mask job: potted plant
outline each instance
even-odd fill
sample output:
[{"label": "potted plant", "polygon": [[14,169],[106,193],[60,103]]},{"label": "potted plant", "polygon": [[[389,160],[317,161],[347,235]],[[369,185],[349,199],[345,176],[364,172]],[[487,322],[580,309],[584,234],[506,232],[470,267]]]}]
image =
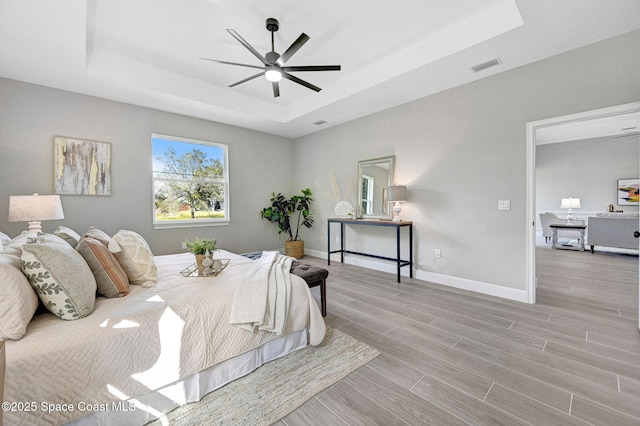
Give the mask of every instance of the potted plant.
[{"label": "potted plant", "polygon": [[204,259],[207,252],[209,252],[212,257],[213,253],[216,249],[217,241],[215,238],[207,239],[201,239],[197,237],[194,241],[185,240],[186,247],[195,255],[197,267],[199,272],[201,272],[203,268],[202,262]]},{"label": "potted plant", "polygon": [[295,195],[288,199],[280,193],[277,194],[273,193],[270,201],[271,205],[261,210],[261,217],[266,219],[278,226],[278,234],[288,234],[288,239],[285,243],[285,254],[292,257],[299,258],[303,257],[304,253],[304,241],[300,239],[299,231],[302,227],[311,228],[314,221],[313,215],[310,211],[310,205],[313,200],[311,190],[308,188],[301,190],[302,195]]}]

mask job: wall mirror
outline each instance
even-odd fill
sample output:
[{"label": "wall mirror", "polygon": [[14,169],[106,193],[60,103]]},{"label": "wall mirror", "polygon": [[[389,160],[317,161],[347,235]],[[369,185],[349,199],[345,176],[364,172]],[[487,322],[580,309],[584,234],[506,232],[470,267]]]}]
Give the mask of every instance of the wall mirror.
[{"label": "wall mirror", "polygon": [[390,156],[386,157],[378,158],[358,162],[358,180],[357,209],[358,217],[365,218],[372,218],[391,219],[392,213],[389,204],[387,194],[387,188],[393,184],[394,178],[395,156]]}]

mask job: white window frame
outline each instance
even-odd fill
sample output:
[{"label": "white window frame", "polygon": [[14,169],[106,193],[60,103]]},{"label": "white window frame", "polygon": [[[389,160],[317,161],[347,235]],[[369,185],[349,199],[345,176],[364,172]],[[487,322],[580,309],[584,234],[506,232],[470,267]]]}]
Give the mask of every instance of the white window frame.
[{"label": "white window frame", "polygon": [[[367,198],[362,197],[363,194],[360,194],[361,202],[361,206],[363,202],[366,203],[366,211],[362,213],[372,214],[373,210],[373,199],[374,183],[375,179],[371,176],[362,174],[362,179],[367,181]],[[364,184],[362,187],[364,188]]]},{"label": "white window frame", "polygon": [[[229,167],[228,150],[228,145],[216,142],[192,139],[189,138],[152,133],[150,141],[151,142],[152,180],[151,190],[152,194],[151,199],[152,209],[153,225],[154,229],[161,229],[184,228],[229,225],[230,221]],[[219,218],[161,221],[156,221],[155,206],[155,184],[157,180],[173,180],[171,179],[159,179],[154,176],[153,163],[153,138],[173,140],[177,143],[185,143],[214,146],[223,149],[224,155],[224,177],[223,175],[224,201],[223,206],[224,218]],[[193,180],[188,181],[193,183]]]}]

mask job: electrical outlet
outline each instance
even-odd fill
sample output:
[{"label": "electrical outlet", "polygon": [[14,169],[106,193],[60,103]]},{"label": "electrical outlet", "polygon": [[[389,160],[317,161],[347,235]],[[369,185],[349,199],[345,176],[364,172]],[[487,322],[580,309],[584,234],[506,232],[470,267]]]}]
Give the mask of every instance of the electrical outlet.
[{"label": "electrical outlet", "polygon": [[437,258],[441,258],[441,250],[439,249],[435,249],[435,257]]},{"label": "electrical outlet", "polygon": [[181,244],[181,248],[183,249],[187,249],[186,241],[185,243],[184,240]]}]

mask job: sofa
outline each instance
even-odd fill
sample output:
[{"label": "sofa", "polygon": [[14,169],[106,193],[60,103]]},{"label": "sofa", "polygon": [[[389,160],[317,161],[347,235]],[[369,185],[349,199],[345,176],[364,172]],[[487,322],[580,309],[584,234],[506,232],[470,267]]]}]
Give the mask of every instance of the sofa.
[{"label": "sofa", "polygon": [[594,216],[589,217],[587,227],[588,235],[587,239],[593,254],[595,246],[638,250],[640,240],[634,237],[634,232],[639,230],[639,213],[599,213]]}]

